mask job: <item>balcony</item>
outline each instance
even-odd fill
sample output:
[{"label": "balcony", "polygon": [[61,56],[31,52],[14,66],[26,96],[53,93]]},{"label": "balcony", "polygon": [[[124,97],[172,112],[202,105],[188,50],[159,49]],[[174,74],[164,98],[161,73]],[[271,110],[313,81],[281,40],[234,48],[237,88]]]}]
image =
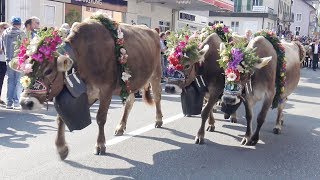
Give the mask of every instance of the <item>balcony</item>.
[{"label": "balcony", "polygon": [[267,13],[272,15],[275,14],[274,9],[271,8],[267,6],[253,6],[249,8],[247,7],[249,6],[238,6],[234,8],[234,12],[239,13]]}]

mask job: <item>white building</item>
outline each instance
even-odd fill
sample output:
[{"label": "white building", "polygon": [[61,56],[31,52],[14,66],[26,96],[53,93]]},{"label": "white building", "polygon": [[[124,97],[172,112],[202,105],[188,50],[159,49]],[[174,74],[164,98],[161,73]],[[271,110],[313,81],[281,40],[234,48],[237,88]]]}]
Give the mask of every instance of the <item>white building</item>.
[{"label": "white building", "polygon": [[210,11],[209,16],[209,23],[213,24],[221,22],[228,26],[235,32],[239,34],[244,34],[247,28],[255,32],[264,29],[274,30],[279,32],[286,29],[290,26],[291,16],[289,15],[291,10],[290,5],[290,0],[254,0],[234,0],[234,12],[220,12]]},{"label": "white building", "polygon": [[10,23],[11,16],[15,16],[19,17],[24,21],[32,16],[36,16],[40,18],[41,22],[41,26],[47,26],[51,27],[60,26],[63,22],[64,24],[64,4],[62,1],[60,2],[51,1],[47,0],[5,0],[5,10],[6,8],[5,16],[5,20]]},{"label": "white building", "polygon": [[306,36],[312,36],[316,29],[317,25],[317,20],[316,9],[310,4],[304,0],[295,0],[292,7],[292,11],[294,14],[294,21],[291,25],[290,30],[295,34],[293,35]]}]

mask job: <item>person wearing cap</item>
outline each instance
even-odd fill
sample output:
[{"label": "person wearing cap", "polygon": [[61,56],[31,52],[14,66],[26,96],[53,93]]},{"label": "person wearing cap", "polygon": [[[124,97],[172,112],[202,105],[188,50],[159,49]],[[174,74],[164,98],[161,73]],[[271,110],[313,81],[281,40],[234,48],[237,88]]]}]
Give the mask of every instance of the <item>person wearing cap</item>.
[{"label": "person wearing cap", "polygon": [[[14,51],[15,51],[14,47],[17,41],[21,40],[27,36],[24,33],[20,28],[21,28],[21,18],[17,17],[12,17],[11,20],[12,27],[7,28],[3,33],[2,36],[2,41],[5,57],[5,58],[7,65],[7,74],[8,78],[7,83],[7,99],[6,108],[9,109],[13,109],[16,103],[18,105],[20,93],[22,92],[22,88],[20,84],[21,73],[16,71],[12,69],[8,66],[9,62],[14,58]],[[19,108],[19,104],[17,107]]]}]

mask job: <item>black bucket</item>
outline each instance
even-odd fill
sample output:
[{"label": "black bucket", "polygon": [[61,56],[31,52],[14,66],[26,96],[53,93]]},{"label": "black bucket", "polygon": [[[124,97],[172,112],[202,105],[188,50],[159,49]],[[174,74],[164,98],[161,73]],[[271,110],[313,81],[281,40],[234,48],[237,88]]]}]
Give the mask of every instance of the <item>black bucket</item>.
[{"label": "black bucket", "polygon": [[59,115],[67,126],[70,131],[76,130],[80,130],[86,127],[91,124],[91,119],[89,106],[88,102],[88,98],[86,93],[82,93],[79,97],[75,97],[69,92],[68,88],[64,86],[63,90],[61,92],[58,96],[55,97],[54,101],[54,105]]}]

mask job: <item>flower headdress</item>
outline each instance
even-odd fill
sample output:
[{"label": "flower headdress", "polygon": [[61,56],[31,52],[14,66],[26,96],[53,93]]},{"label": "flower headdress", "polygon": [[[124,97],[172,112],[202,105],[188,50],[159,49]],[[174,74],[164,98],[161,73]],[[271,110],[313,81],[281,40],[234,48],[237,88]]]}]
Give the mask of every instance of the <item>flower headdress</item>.
[{"label": "flower headdress", "polygon": [[213,33],[215,33],[220,37],[223,42],[228,42],[231,35],[232,30],[230,29],[225,25],[221,23],[216,24],[211,26],[208,26],[202,29],[202,37],[201,41],[205,40],[205,39]]},{"label": "flower headdress", "polygon": [[41,64],[47,61],[52,62],[60,55],[57,51],[57,48],[62,44],[62,40],[60,36],[58,31],[51,29],[46,30],[41,30],[38,35],[31,40],[26,38],[21,41],[17,43],[16,48],[15,54],[16,54],[15,58],[10,62],[10,66],[14,69],[21,72],[25,75],[19,80],[24,88],[28,88],[35,83],[36,79],[40,76],[42,72],[38,71]]},{"label": "flower headdress", "polygon": [[184,69],[183,64],[188,61],[192,61],[192,62],[196,61],[199,56],[198,46],[199,42],[199,39],[194,35],[192,35],[191,31],[186,28],[181,30],[176,33],[173,33],[168,37],[167,41],[168,51],[168,60],[170,64],[169,67],[169,72],[170,74],[170,70],[178,70],[180,71]]},{"label": "flower headdress", "polygon": [[239,44],[232,45],[228,44],[224,49],[225,50],[220,51],[220,55],[221,59],[219,61],[219,65],[225,70],[226,82],[226,86],[225,86],[230,92],[235,91],[233,92],[239,91],[242,89],[238,87],[235,86],[239,86],[239,84],[241,76],[246,76],[252,74],[255,64],[261,62],[260,58],[256,55],[255,50],[256,49],[246,49],[245,43],[241,43]]}]

